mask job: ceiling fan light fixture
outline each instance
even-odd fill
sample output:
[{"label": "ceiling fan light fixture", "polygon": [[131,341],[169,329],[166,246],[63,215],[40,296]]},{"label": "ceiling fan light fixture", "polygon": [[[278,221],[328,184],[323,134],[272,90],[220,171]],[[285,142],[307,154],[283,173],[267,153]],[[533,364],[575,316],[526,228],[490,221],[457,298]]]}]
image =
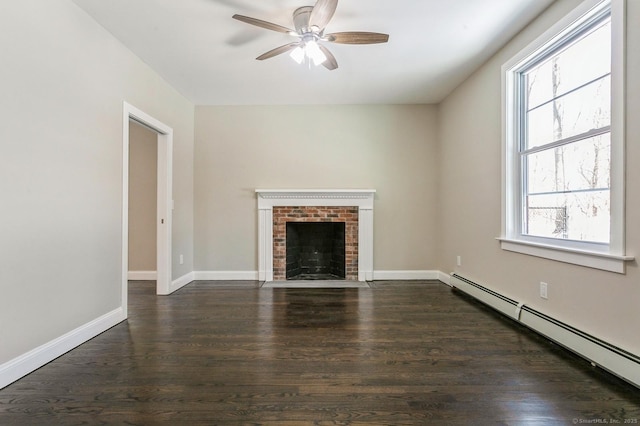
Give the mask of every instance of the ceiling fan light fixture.
[{"label": "ceiling fan light fixture", "polygon": [[305,44],[305,53],[307,57],[311,59],[316,66],[320,65],[328,59],[325,54],[321,50],[318,45],[317,41],[312,40]]},{"label": "ceiling fan light fixture", "polygon": [[248,24],[297,37],[297,41],[283,45],[264,53],[255,59],[260,60],[268,59],[286,52],[290,52],[290,56],[299,64],[306,63],[310,68],[312,62],[315,66],[322,65],[329,70],[334,70],[339,67],[335,57],[323,44],[319,44],[318,41],[353,45],[386,43],[389,38],[388,34],[358,31],[351,31],[325,34],[326,26],[332,18],[337,7],[338,0],[317,0],[314,6],[305,6],[297,8],[293,13],[293,20],[295,31],[289,28],[266,21],[242,15],[234,14],[232,18]]},{"label": "ceiling fan light fixture", "polygon": [[304,50],[300,45],[290,52],[290,57],[299,64],[301,64],[304,60],[306,55]]},{"label": "ceiling fan light fixture", "polygon": [[299,64],[301,64],[304,62],[312,63],[316,66],[320,65],[326,61],[327,57],[322,51],[315,40],[310,40],[292,50],[290,56],[293,60]]}]

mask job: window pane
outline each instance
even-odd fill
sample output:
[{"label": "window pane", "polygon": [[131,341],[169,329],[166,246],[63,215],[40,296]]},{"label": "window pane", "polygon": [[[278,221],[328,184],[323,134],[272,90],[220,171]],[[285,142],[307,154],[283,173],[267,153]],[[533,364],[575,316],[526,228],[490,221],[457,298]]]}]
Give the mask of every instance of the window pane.
[{"label": "window pane", "polygon": [[540,193],[610,188],[610,134],[606,133],[595,137],[582,140],[573,143],[527,155],[525,168],[527,180],[528,194]]},{"label": "window pane", "polygon": [[525,115],[527,133],[525,149],[529,149],[573,136],[581,134],[590,130],[610,126],[610,77],[608,76],[590,84],[531,111]]},{"label": "window pane", "polygon": [[527,235],[552,238],[605,243],[609,243],[609,227],[610,215],[609,190],[599,191],[583,192],[563,194],[533,195],[528,196],[525,214],[526,222],[524,229]]},{"label": "window pane", "polygon": [[585,37],[580,39],[525,74],[528,96],[527,111],[539,105],[589,82],[610,72],[610,59],[611,49],[610,36],[611,30],[610,19]]},{"label": "window pane", "polygon": [[[503,229],[507,239],[524,244],[506,244],[503,248],[567,262],[565,256],[556,256],[553,249],[604,253],[617,250],[622,221],[618,204],[611,208],[611,193],[615,188],[615,182],[621,182],[620,171],[611,168],[612,156],[622,152],[614,148],[617,140],[610,137],[617,120],[612,124],[612,81],[616,89],[614,95],[625,92],[619,89],[617,74],[621,66],[620,54],[612,58],[612,42],[622,40],[619,28],[612,28],[619,19],[611,20],[611,3],[603,1],[586,12],[577,10],[563,21],[564,28],[532,45],[503,65],[506,72],[503,87],[506,110],[504,147],[506,154],[507,174],[505,178],[504,203],[507,209]],[[576,264],[592,266],[586,255],[575,255]],[[525,243],[542,242],[549,248],[544,250],[532,249]],[[609,247],[612,231],[616,247]],[[612,211],[616,220],[611,224]]]}]

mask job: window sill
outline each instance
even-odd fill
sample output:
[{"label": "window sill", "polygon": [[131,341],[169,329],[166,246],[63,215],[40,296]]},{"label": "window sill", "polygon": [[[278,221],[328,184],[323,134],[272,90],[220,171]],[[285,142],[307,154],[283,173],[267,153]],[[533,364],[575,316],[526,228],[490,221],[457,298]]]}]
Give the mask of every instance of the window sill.
[{"label": "window sill", "polygon": [[607,253],[596,252],[566,248],[519,240],[504,238],[497,238],[501,244],[501,248],[505,250],[563,262],[623,274],[625,273],[626,262],[635,260],[633,256],[615,255]]}]

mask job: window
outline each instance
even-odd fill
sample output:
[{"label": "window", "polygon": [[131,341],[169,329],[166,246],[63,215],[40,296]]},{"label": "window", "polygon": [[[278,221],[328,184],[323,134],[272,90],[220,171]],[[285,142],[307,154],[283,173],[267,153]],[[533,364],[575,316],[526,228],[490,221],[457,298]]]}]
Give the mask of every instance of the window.
[{"label": "window", "polygon": [[504,249],[617,272],[624,272],[624,262],[631,258],[624,256],[623,191],[623,135],[624,79],[623,42],[624,0],[598,1],[589,0],[542,36],[503,67],[503,90],[505,123],[504,142],[503,235],[500,239]]}]

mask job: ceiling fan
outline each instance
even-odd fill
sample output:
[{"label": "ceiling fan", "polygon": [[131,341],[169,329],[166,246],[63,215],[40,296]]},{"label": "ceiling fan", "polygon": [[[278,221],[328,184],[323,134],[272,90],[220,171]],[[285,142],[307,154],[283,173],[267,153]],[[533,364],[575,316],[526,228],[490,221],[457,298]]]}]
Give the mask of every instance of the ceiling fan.
[{"label": "ceiling fan", "polygon": [[347,44],[367,44],[384,43],[388,41],[389,36],[386,34],[370,32],[341,32],[324,34],[325,28],[333,16],[337,7],[338,0],[317,0],[315,6],[306,6],[296,9],[293,13],[294,30],[269,22],[237,14],[233,15],[234,19],[266,29],[287,34],[298,37],[297,41],[280,46],[257,57],[256,60],[264,60],[288,52],[297,63],[309,62],[318,65],[322,64],[326,69],[333,70],[338,68],[336,58],[321,42],[329,42]]}]

